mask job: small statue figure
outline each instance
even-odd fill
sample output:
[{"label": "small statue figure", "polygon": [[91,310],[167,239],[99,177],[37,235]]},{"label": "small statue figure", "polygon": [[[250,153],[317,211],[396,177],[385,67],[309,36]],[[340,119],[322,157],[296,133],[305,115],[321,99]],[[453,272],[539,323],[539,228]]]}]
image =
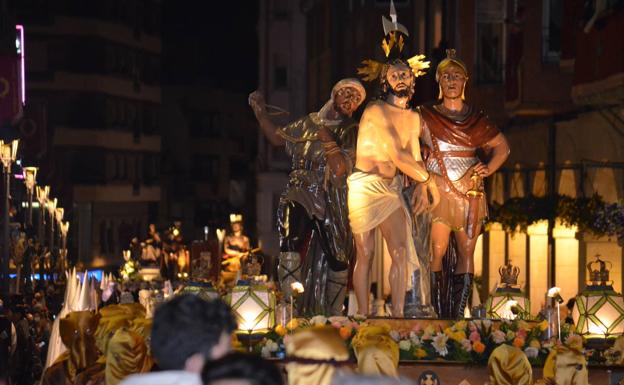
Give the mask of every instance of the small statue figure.
[{"label": "small statue figure", "polygon": [[236,273],[241,270],[241,261],[246,259],[249,255],[250,247],[250,242],[248,237],[243,234],[243,217],[239,214],[230,214],[230,222],[231,232],[225,236],[223,245],[224,249],[223,259],[225,260],[222,263],[226,271]]}]

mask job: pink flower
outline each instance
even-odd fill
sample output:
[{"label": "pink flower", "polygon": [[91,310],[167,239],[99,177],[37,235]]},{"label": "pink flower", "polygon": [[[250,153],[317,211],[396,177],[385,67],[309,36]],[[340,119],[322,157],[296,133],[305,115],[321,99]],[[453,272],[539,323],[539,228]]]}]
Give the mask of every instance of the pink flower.
[{"label": "pink flower", "polygon": [[342,327],[341,323],[339,322],[332,322],[331,324],[334,328],[339,329]]},{"label": "pink flower", "polygon": [[528,334],[527,330],[522,328],[517,331],[516,336],[523,339],[527,339],[526,338]]},{"label": "pink flower", "polygon": [[505,342],[506,338],[506,334],[500,330],[497,330],[493,332],[491,336],[492,340],[497,344],[501,344]]},{"label": "pink flower", "polygon": [[480,335],[478,331],[475,330],[470,333],[469,340],[473,342],[480,341],[481,339]]}]

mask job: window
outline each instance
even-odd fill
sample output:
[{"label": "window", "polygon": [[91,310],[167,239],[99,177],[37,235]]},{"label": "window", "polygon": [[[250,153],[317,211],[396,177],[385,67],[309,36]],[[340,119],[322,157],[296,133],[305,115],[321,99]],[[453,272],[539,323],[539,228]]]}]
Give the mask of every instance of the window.
[{"label": "window", "polygon": [[476,57],[477,76],[477,82],[484,84],[493,83],[503,83],[505,29],[504,21],[506,16],[506,0],[482,0],[477,3]]},{"label": "window", "polygon": [[553,62],[559,60],[561,51],[561,37],[563,13],[563,0],[543,0],[542,25],[542,56],[544,62]]}]

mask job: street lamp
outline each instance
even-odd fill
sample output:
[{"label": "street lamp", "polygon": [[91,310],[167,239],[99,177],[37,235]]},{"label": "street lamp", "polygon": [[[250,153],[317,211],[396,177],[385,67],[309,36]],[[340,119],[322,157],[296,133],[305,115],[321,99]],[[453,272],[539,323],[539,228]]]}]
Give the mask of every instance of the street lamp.
[{"label": "street lamp", "polygon": [[59,224],[59,229],[61,237],[61,247],[59,253],[59,258],[61,259],[61,263],[59,264],[60,268],[59,274],[62,274],[63,271],[65,271],[67,263],[67,236],[69,228],[69,221],[62,222],[62,220]]},{"label": "street lamp", "polygon": [[36,186],[36,197],[39,204],[39,212],[38,235],[38,240],[41,247],[43,247],[44,241],[45,210],[50,190],[50,186]]},{"label": "street lamp", "polygon": [[0,159],[2,163],[5,177],[5,194],[4,207],[3,230],[3,241],[2,264],[2,279],[1,288],[3,298],[7,304],[8,302],[9,290],[9,223],[10,219],[9,212],[10,183],[11,167],[12,163],[15,162],[16,158],[19,140],[15,140],[8,142],[0,141]]},{"label": "street lamp", "polygon": [[50,220],[49,245],[49,250],[52,256],[54,244],[54,223],[55,219],[56,207],[58,202],[57,198],[52,199],[50,197],[46,203],[46,208],[47,208]]},{"label": "street lamp", "polygon": [[37,167],[24,167],[23,170],[24,183],[26,187],[28,196],[28,203],[29,201],[28,209],[28,213],[27,222],[28,226],[32,226],[32,214],[33,198],[36,182],[36,177],[38,169]]}]

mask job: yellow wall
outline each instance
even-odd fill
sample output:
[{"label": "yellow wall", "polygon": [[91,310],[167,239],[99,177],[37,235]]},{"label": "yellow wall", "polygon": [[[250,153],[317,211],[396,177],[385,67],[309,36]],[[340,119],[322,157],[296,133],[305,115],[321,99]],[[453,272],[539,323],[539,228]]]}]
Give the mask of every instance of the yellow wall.
[{"label": "yellow wall", "polygon": [[555,285],[561,289],[560,293],[565,301],[576,296],[579,291],[578,283],[579,269],[579,242],[576,238],[577,227],[564,227],[558,222],[553,231],[553,236],[555,239]]},{"label": "yellow wall", "polygon": [[530,275],[530,289],[529,287],[532,314],[534,314],[540,311],[544,304],[548,281],[548,256],[547,221],[541,221],[529,227],[527,232],[529,237]]},{"label": "yellow wall", "polygon": [[500,284],[500,280],[499,267],[505,264],[505,241],[506,233],[502,230],[502,226],[496,222],[490,225],[488,241],[489,243],[489,270],[488,274],[489,280],[489,290],[490,292],[495,288],[497,284]]},{"label": "yellow wall", "polygon": [[527,271],[526,267],[527,257],[527,235],[523,233],[517,232],[515,233],[507,233],[508,250],[509,262],[513,265],[519,267],[520,271],[518,278],[518,283],[526,292],[525,286],[527,282]]}]

